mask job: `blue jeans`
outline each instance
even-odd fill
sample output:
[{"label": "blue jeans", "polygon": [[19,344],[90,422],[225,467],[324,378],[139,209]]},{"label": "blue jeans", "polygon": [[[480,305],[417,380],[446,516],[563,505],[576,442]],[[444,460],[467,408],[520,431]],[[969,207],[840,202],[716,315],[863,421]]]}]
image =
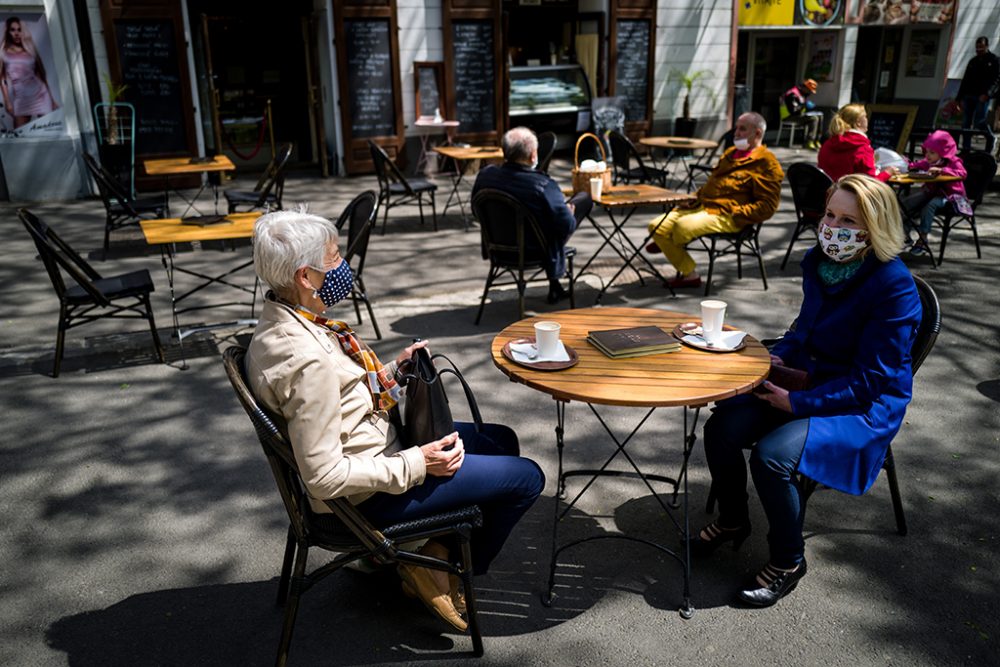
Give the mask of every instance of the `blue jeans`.
[{"label": "blue jeans", "polygon": [[719,505],[718,524],[731,529],[749,523],[748,495],[746,488],[747,469],[743,449],[750,449],[749,466],[754,484],[769,524],[768,540],[771,563],[780,568],[794,568],[803,560],[805,547],[802,531],[804,509],[795,472],[805,444],[809,421],[776,409],[754,396],[742,396],[717,403],[704,429],[705,452],[712,479],[712,487]]},{"label": "blue jeans", "polygon": [[402,522],[473,505],[480,506],[483,517],[483,527],[473,530],[471,544],[474,574],[484,574],[518,521],[537,499],[544,487],[545,479],[541,469],[530,459],[520,457],[517,435],[507,426],[485,423],[481,433],[477,434],[472,423],[456,422],[455,427],[463,441],[466,453],[462,466],[452,477],[427,477],[423,483],[399,495],[378,493],[356,506],[376,526]]},{"label": "blue jeans", "polygon": [[[919,211],[920,217],[919,229],[925,234],[930,232],[935,217],[941,208],[945,207],[950,202],[944,197],[930,195],[923,191],[921,191],[904,198],[902,203],[906,213],[913,218]],[[906,232],[909,237],[910,234],[908,229]]]},{"label": "blue jeans", "polygon": [[[986,152],[992,153],[995,145],[995,137],[987,120],[991,100],[981,101],[978,96],[965,96],[962,101],[963,117],[963,129],[974,129],[980,131],[986,138]],[[963,151],[971,151],[971,134],[963,132]]]}]

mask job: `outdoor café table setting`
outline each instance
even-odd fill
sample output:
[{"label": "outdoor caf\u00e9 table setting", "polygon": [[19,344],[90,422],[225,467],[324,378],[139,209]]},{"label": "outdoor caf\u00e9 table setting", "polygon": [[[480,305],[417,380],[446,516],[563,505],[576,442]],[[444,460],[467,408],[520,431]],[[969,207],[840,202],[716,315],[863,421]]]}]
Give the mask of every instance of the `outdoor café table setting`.
[{"label": "outdoor caf\u00e9 table setting", "polygon": [[[712,151],[718,147],[718,142],[713,140],[697,138],[673,136],[653,136],[640,138],[639,143],[647,147],[662,149],[668,152],[662,168],[666,170],[675,156],[677,156],[679,151]],[[654,155],[653,156],[654,166],[658,166]]]},{"label": "outdoor caf\u00e9 table setting", "polygon": [[448,209],[455,204],[459,207],[463,220],[467,222],[466,208],[460,190],[464,175],[469,163],[474,163],[481,160],[503,160],[503,153],[500,147],[490,146],[443,145],[434,147],[433,151],[455,161],[457,166],[456,170],[452,178],[452,187],[442,211],[442,215],[446,214]]},{"label": "outdoor caf\u00e9 table setting", "polygon": [[941,184],[955,182],[963,179],[959,176],[951,174],[932,174],[928,172],[912,172],[902,173],[891,176],[888,183],[896,188],[897,196],[899,200],[905,226],[916,232],[918,239],[914,246],[924,247],[933,266],[936,266],[934,255],[926,235],[913,220],[903,205],[903,198],[909,191],[910,186],[937,183]]},{"label": "outdoor caf\u00e9 table setting", "polygon": [[[254,319],[256,288],[256,279],[253,289],[229,280],[231,276],[254,264],[252,257],[248,257],[238,265],[216,275],[209,275],[180,266],[176,262],[176,244],[198,242],[248,239],[252,237],[254,225],[261,212],[248,212],[183,219],[184,218],[142,220],[140,224],[146,243],[151,246],[160,246],[161,260],[167,276],[171,298],[172,320],[175,333],[183,351],[183,339],[192,333],[219,326],[228,326],[232,324],[251,326],[256,323]],[[250,318],[224,324],[205,325],[182,330],[179,323],[179,315],[186,312],[232,305],[248,305],[245,301],[236,302],[232,301],[182,308],[178,307],[181,302],[196,293],[215,284],[223,285],[251,295]],[[176,294],[175,273],[181,273],[201,279],[196,285],[181,294]]]},{"label": "outdoor caf\u00e9 table setting", "polygon": [[[624,263],[609,281],[602,281],[602,286],[595,300],[595,304],[599,303],[608,289],[627,267],[639,274],[640,283],[644,284],[641,271],[646,271],[658,279],[669,289],[666,279],[657,268],[641,251],[652,236],[647,232],[643,241],[636,245],[625,231],[625,226],[637,210],[644,207],[660,207],[664,212],[676,202],[688,199],[691,195],[645,184],[635,184],[604,188],[598,179],[594,179],[591,193],[595,204],[603,208],[611,223],[610,228],[598,223],[592,212],[587,218],[602,238],[602,243],[577,273],[577,277],[584,274],[605,249],[610,246]],[[637,265],[636,260],[641,260]]]},{"label": "outdoor caf\u00e9 table setting", "polygon": [[[769,375],[770,359],[767,349],[747,333],[724,325],[726,303],[715,300],[703,301],[701,316],[665,310],[607,307],[559,311],[525,319],[506,327],[491,342],[493,364],[512,381],[554,398],[556,409],[556,446],[558,455],[557,498],[567,498],[567,478],[580,475],[590,479],[566,506],[555,503],[548,585],[542,599],[546,605],[553,603],[557,560],[563,551],[583,542],[607,538],[633,540],[653,547],[674,558],[683,567],[683,601],[678,611],[686,619],[694,614],[691,596],[687,464],[695,442],[700,409],[716,401],[752,391]],[[617,533],[596,535],[559,544],[559,524],[601,475],[639,479],[652,494],[679,536],[679,546],[667,547],[644,538]],[[664,444],[637,437],[653,412],[662,407],[683,407],[683,435],[678,449],[682,462],[676,478],[642,471],[628,451],[662,449]],[[586,404],[610,438],[611,453],[598,469],[564,469],[566,444],[572,445],[576,433],[566,431],[566,408],[573,401]],[[625,438],[618,438],[601,415],[613,406],[645,408],[643,417]],[[669,503],[653,488],[653,482],[666,484],[673,492]],[[608,469],[620,454],[632,470]]]},{"label": "outdoor caf\u00e9 table setting", "polygon": [[[170,176],[232,171],[236,167],[227,155],[218,155],[210,157],[190,157],[155,159],[147,159],[142,162],[147,174],[153,176],[164,176],[164,188],[169,206]],[[206,187],[207,181],[204,180],[194,196],[190,200],[180,192],[175,190],[176,194],[188,204],[181,217],[186,217],[191,210],[201,213],[196,206],[196,202]],[[213,189],[214,197],[215,213],[218,213],[219,190],[217,181],[212,180],[211,184]]]}]

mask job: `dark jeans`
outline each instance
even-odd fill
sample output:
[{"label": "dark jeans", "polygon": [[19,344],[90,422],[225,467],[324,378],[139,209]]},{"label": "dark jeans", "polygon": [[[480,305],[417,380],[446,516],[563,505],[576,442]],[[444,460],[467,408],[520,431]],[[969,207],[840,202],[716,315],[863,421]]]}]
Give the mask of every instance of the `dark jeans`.
[{"label": "dark jeans", "polygon": [[[996,138],[988,122],[988,116],[991,100],[981,101],[978,96],[965,96],[962,101],[963,119],[962,129],[975,129],[982,133],[986,139],[986,152],[993,153]],[[963,151],[971,151],[971,133],[965,132],[963,136]]]},{"label": "dark jeans", "polygon": [[747,469],[743,449],[750,449],[749,464],[754,484],[769,524],[768,540],[771,563],[780,568],[793,568],[804,559],[804,542],[801,531],[804,509],[795,473],[806,439],[809,421],[779,410],[754,396],[741,396],[717,404],[704,429],[706,456],[712,479],[712,487],[719,505],[718,523],[723,527],[734,528],[749,522],[748,497],[746,487]]},{"label": "dark jeans", "polygon": [[378,493],[356,506],[374,525],[384,525],[415,519],[472,505],[479,505],[483,516],[483,527],[473,530],[471,545],[474,574],[484,574],[520,518],[533,504],[544,488],[545,478],[539,466],[529,459],[520,457],[517,436],[508,426],[484,423],[482,432],[477,434],[472,423],[456,422],[455,427],[463,441],[466,453],[462,466],[452,477],[427,477],[423,483],[400,495]]}]

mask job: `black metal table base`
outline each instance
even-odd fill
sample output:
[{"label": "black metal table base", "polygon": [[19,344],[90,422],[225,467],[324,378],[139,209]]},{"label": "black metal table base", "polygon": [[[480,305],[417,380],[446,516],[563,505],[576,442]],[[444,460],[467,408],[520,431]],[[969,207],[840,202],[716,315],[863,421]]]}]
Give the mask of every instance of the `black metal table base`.
[{"label": "black metal table base", "polygon": [[[683,618],[690,619],[694,613],[690,592],[691,564],[689,538],[690,533],[687,479],[687,467],[696,438],[695,431],[700,413],[700,407],[693,408],[693,416],[689,417],[689,408],[684,407],[683,463],[676,478],[644,473],[625,449],[656,409],[651,407],[624,440],[620,440],[609,427],[593,404],[587,404],[617,448],[598,469],[586,469],[564,470],[564,434],[566,401],[556,400],[557,425],[555,430],[558,454],[557,496],[554,503],[551,550],[548,584],[542,595],[542,604],[551,606],[555,598],[555,578],[559,555],[564,551],[581,544],[603,539],[618,539],[642,543],[670,556],[683,566],[683,597],[679,612]],[[651,540],[623,534],[607,534],[588,536],[559,545],[558,532],[560,523],[598,478],[604,476],[626,477],[640,479],[651,493],[679,533],[683,554]],[[566,498],[566,479],[575,476],[590,476],[589,480],[560,513],[559,500]],[[652,482],[669,484],[673,489],[671,501],[667,503],[654,488]],[[621,454],[631,466],[632,470],[608,470],[608,466]],[[677,521],[670,509],[681,509],[682,522]],[[678,504],[678,495],[683,487],[683,500]]]}]

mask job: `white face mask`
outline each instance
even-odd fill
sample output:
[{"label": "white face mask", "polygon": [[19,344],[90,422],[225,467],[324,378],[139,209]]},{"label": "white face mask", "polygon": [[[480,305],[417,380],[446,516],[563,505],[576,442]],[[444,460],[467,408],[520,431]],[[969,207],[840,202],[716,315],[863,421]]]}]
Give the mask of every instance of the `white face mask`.
[{"label": "white face mask", "polygon": [[749,140],[746,138],[738,138],[734,140],[734,146],[737,150],[744,151],[749,148]]},{"label": "white face mask", "polygon": [[824,253],[828,258],[841,263],[848,262],[854,259],[870,245],[868,231],[863,229],[854,229],[843,227],[834,227],[824,222],[819,229],[819,244]]}]

